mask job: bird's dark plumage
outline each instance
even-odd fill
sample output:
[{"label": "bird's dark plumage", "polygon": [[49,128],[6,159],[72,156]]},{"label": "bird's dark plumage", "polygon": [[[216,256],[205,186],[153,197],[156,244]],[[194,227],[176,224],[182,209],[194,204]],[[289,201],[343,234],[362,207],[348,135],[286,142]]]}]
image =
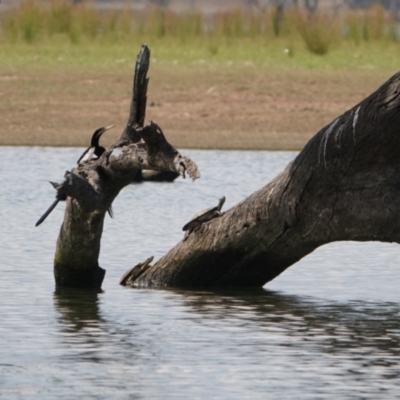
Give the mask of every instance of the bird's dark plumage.
[{"label": "bird's dark plumage", "polygon": [[54,202],[51,205],[35,224],[36,227],[40,225],[47,217],[57,205],[59,201],[65,201],[67,197],[66,195],[60,192],[57,192],[56,198]]},{"label": "bird's dark plumage", "polygon": [[77,162],[79,164],[91,160],[94,156],[98,156],[95,158],[99,158],[105,151],[105,148],[99,145],[99,141],[103,133],[112,128],[115,125],[111,125],[111,126],[99,128],[93,134],[91,139],[91,143],[90,147],[86,149]]},{"label": "bird's dark plumage", "polygon": [[[115,125],[111,125],[111,126],[99,128],[93,134],[91,140],[91,144],[89,148],[82,154],[77,163],[79,164],[91,160],[96,155],[98,159],[105,151],[105,148],[99,145],[99,141],[102,134],[113,127]],[[57,205],[59,201],[64,201],[68,198],[66,195],[60,192],[57,192],[56,199],[37,222],[36,222],[35,226],[39,226],[47,217],[53,210]],[[113,211],[111,205],[108,210],[108,212],[111,218],[113,218]]]}]

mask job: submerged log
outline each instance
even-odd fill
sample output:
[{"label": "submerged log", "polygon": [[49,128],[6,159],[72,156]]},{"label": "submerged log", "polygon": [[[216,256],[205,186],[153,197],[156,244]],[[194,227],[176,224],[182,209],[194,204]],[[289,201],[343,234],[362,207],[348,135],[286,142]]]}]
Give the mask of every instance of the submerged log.
[{"label": "submerged log", "polygon": [[154,122],[144,126],[148,79],[146,74],[149,66],[150,54],[147,46],[142,46],[136,65],[130,112],[127,124],[119,140],[108,149],[98,158],[80,164],[65,174],[63,183],[53,185],[60,196],[66,197],[66,206],[64,219],[57,242],[54,264],[55,281],[58,287],[89,287],[100,288],[105,274],[104,270],[99,266],[98,261],[105,214],[122,188],[131,183],[133,177],[141,169],[168,171],[185,177],[186,174],[194,180],[200,176],[196,164],[179,153],[173,146],[168,143],[160,127]]},{"label": "submerged log", "polygon": [[397,73],[375,92],[322,129],[310,140],[296,158],[275,179],[221,216],[201,225],[186,240],[179,243],[156,263],[137,273],[133,270],[131,279],[125,276],[125,282],[135,286],[209,287],[213,286],[260,287],[280,274],[287,268],[323,244],[338,241],[365,241],[400,242],[400,110],[400,73]]}]

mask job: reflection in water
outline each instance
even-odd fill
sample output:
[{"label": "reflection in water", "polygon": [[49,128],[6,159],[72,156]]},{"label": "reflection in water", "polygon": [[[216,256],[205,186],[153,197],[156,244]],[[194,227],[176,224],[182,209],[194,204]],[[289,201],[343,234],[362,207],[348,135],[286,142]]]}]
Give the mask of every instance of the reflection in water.
[{"label": "reflection in water", "polygon": [[98,325],[101,320],[99,313],[99,300],[98,295],[103,292],[101,291],[80,290],[67,288],[57,288],[54,294],[54,303],[56,308],[60,315],[60,323],[64,328],[66,332],[76,332],[86,328],[90,329]]},{"label": "reflection in water", "polygon": [[[113,359],[117,362],[121,362],[126,355],[122,356],[127,350],[131,352],[137,348],[137,344],[132,339],[137,324],[129,324],[129,326],[124,326],[120,321],[108,322],[101,314],[100,303],[101,305],[100,297],[103,292],[99,291],[85,290],[65,288],[57,288],[54,294],[54,305],[57,312],[58,331],[63,342],[61,346],[67,349],[61,357],[74,363],[79,361],[99,363],[106,363]],[[111,349],[117,344],[118,348]],[[126,305],[122,305],[124,311]]]},{"label": "reflection in water", "polygon": [[[194,291],[127,289],[117,286],[121,275],[137,260],[143,260],[150,255],[161,256],[182,238],[181,226],[198,210],[226,194],[229,208],[275,176],[296,154],[281,152],[248,152],[192,151],[187,154],[198,163],[204,178],[193,185],[178,179],[172,184],[146,184],[127,187],[115,201],[115,220],[106,220],[100,262],[107,270],[103,293],[70,290],[54,291],[52,268],[54,245],[62,218],[62,207],[55,210],[38,231],[35,222],[54,194],[45,180],[57,180],[76,159],[77,149],[0,148],[3,171],[0,199],[3,232],[0,259],[1,324],[0,333],[0,398],[47,399],[96,398],[184,398],[211,399],[276,398],[301,399],[397,398],[400,384],[400,314],[398,282],[400,260],[398,246],[370,243],[365,246],[340,243],[319,249],[267,286],[269,290],[247,291]],[[14,163],[21,158],[25,163]]]},{"label": "reflection in water", "polygon": [[71,290],[57,290],[54,294],[54,301],[57,343],[52,346],[60,351],[42,361],[51,364],[51,370],[36,368],[31,373],[40,375],[45,371],[58,385],[45,387],[52,395],[57,388],[58,398],[66,398],[84,384],[86,396],[133,397],[144,398],[211,398],[224,399],[259,398],[273,392],[273,397],[296,398],[377,398],[383,390],[387,398],[393,398],[400,382],[399,363],[400,306],[396,303],[380,302],[338,302],[321,300],[313,297],[287,295],[263,289],[255,290],[194,291],[133,289],[118,288],[118,302],[111,304],[104,303],[105,296],[116,294]]},{"label": "reflection in water", "polygon": [[251,335],[239,338],[240,345],[246,345],[251,337],[261,339],[252,350],[263,351],[270,341],[278,339],[281,349],[285,347],[291,349],[297,357],[297,362],[304,363],[302,356],[312,357],[319,369],[324,366],[324,358],[329,361],[327,366],[334,369],[342,364],[343,369],[338,368],[339,376],[346,372],[354,375],[387,379],[400,378],[400,306],[396,303],[383,303],[358,301],[342,303],[330,301],[326,302],[310,297],[285,295],[261,289],[247,291],[229,290],[201,293],[178,291],[183,296],[185,305],[195,312],[206,324],[218,320],[231,329],[236,326],[237,331],[252,329]]},{"label": "reflection in water", "polygon": [[89,359],[94,362],[100,362],[101,358],[98,354],[98,350],[101,345],[101,339],[105,322],[100,316],[99,305],[98,291],[90,291],[62,288],[57,288],[54,294],[54,304],[59,316],[58,317],[59,328],[64,345],[73,346],[71,354],[66,353],[66,357],[70,357],[75,361],[78,357]]}]

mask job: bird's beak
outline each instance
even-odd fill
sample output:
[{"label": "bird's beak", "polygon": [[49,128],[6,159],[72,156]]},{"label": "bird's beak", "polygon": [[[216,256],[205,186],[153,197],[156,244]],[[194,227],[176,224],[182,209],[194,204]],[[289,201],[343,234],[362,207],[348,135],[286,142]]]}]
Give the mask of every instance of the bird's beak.
[{"label": "bird's beak", "polygon": [[111,125],[106,127],[105,126],[104,131],[106,131],[114,127],[116,125]]}]

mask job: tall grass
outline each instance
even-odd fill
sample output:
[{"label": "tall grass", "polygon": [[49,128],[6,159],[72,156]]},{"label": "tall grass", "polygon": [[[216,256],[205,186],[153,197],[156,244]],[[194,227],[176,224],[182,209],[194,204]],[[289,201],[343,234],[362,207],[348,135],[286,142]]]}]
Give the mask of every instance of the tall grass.
[{"label": "tall grass", "polygon": [[340,40],[337,35],[337,27],[335,21],[331,16],[314,14],[307,15],[298,13],[292,18],[299,34],[303,40],[308,50],[313,53],[319,55],[324,55],[329,51],[331,44]]},{"label": "tall grass", "polygon": [[206,45],[211,56],[217,54],[221,47],[234,45],[236,41],[244,39],[266,45],[279,41],[286,41],[288,47],[292,42],[302,42],[304,48],[317,55],[324,55],[334,46],[339,46],[346,41],[358,45],[363,42],[376,41],[399,41],[399,25],[382,7],[375,7],[365,11],[350,11],[340,16],[321,15],[317,14],[310,15],[297,9],[293,11],[278,9],[260,10],[256,13],[247,12],[241,8],[212,15],[208,15],[195,12],[184,14],[177,14],[167,9],[153,8],[140,12],[131,9],[100,11],[94,4],[86,3],[74,5],[69,0],[53,0],[45,2],[38,0],[23,0],[18,6],[0,14],[0,43],[20,41],[32,43],[63,38],[75,44],[82,42],[107,41],[113,42],[118,41],[128,42],[135,38],[151,41],[174,40],[183,43],[202,43]]}]

